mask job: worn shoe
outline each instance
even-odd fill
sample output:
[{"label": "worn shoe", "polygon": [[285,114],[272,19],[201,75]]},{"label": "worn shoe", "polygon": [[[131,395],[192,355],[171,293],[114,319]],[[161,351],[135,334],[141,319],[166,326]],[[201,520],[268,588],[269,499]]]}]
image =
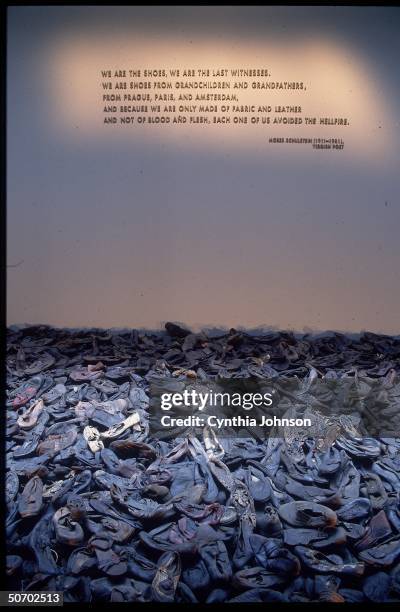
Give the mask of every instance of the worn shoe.
[{"label": "worn shoe", "polygon": [[22,415],[18,418],[17,423],[21,430],[22,429],[28,430],[33,428],[36,424],[38,419],[44,408],[44,404],[42,398],[36,402]]},{"label": "worn shoe", "polygon": [[53,522],[55,530],[56,536],[58,542],[72,546],[76,546],[82,542],[84,538],[84,533],[82,527],[78,522],[71,520],[71,512],[66,506],[56,511],[53,517]]},{"label": "worn shoe", "polygon": [[157,566],[157,571],[152,582],[151,589],[152,594],[155,601],[166,603],[175,601],[174,600],[175,593],[181,572],[181,562],[179,554],[175,552],[167,552],[160,557]]},{"label": "worn shoe", "polygon": [[24,518],[38,515],[42,508],[43,502],[43,484],[39,476],[34,476],[25,486],[19,498],[18,505],[19,514]]},{"label": "worn shoe", "polygon": [[283,505],[278,508],[279,515],[283,521],[293,526],[313,528],[317,528],[334,527],[337,522],[337,516],[335,512],[329,508],[325,506],[311,502],[295,501]]}]

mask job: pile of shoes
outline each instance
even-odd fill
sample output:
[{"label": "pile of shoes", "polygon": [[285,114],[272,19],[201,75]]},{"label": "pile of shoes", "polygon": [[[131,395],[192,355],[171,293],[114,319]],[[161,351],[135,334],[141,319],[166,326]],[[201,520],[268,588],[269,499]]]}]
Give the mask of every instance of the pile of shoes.
[{"label": "pile of shoes", "polygon": [[149,425],[149,385],[167,380],[171,387],[182,381],[255,376],[264,379],[297,378],[307,387],[315,380],[379,380],[382,390],[381,407],[388,415],[399,412],[400,338],[366,333],[353,337],[335,333],[312,335],[273,331],[257,334],[234,330],[224,333],[195,333],[169,322],[161,332],[54,329],[46,326],[11,328],[7,332],[6,467],[7,590],[62,591],[66,602],[112,601],[165,602],[400,602],[400,437],[360,437],[345,416],[341,421],[342,429],[322,444],[310,436],[294,441],[289,434],[267,438],[219,438],[206,427],[200,437],[189,435],[167,440],[152,437]]}]

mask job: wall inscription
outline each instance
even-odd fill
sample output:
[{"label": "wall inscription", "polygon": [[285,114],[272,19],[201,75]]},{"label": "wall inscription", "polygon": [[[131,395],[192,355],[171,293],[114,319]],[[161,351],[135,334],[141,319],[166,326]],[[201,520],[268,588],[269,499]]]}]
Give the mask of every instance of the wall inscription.
[{"label": "wall inscription", "polygon": [[[177,126],[195,126],[199,129],[208,126],[264,130],[270,144],[308,145],[315,149],[344,150],[346,129],[350,126],[349,116],[337,115],[317,115],[307,109],[307,99],[304,95],[311,85],[305,80],[281,80],[267,67],[239,67],[232,68],[204,66],[200,68],[189,67],[181,69],[160,67],[152,68],[132,67],[102,68],[99,75],[99,102],[102,107],[102,121],[105,126],[123,126],[142,130],[149,126]],[[292,133],[268,134],[270,127],[310,127],[309,135]],[[334,136],[321,134],[321,128],[333,126],[337,132]],[[312,134],[318,126],[318,138]]]}]

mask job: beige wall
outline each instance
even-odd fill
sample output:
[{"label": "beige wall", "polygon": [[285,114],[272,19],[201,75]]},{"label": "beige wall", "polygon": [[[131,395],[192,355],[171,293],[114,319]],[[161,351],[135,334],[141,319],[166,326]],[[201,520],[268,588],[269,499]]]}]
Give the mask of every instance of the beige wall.
[{"label": "beige wall", "polygon": [[[19,7],[10,10],[8,37],[8,323],[45,323],[60,326],[123,326],[158,327],[169,319],[193,325],[251,326],[266,325],[298,329],[369,330],[388,333],[400,333],[399,297],[400,145],[399,131],[400,81],[396,62],[399,55],[398,15],[390,9],[364,9],[362,20],[354,8],[307,9],[252,7],[139,9]],[[281,149],[269,145],[264,132],[187,131],[108,132],[98,120],[96,71],[106,61],[130,61],[184,65],[191,62],[269,63],[280,75],[291,69],[311,83],[305,102],[316,112],[321,108],[346,112],[351,119],[344,152],[321,152],[294,146]]]}]

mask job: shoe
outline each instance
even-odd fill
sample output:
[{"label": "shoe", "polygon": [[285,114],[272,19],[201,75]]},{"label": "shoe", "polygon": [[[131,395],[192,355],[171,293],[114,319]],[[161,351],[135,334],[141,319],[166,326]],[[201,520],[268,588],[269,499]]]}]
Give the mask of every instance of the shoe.
[{"label": "shoe", "polygon": [[283,547],[280,539],[267,538],[253,533],[249,538],[249,542],[251,549],[256,561],[256,565],[260,566],[269,571],[282,575],[297,576],[300,572],[300,564],[298,558]]},{"label": "shoe", "polygon": [[122,544],[131,539],[136,529],[124,521],[115,519],[110,517],[102,517],[96,520],[90,519],[86,519],[86,527],[91,533],[99,535],[104,535],[109,538],[114,542]]},{"label": "shoe", "polygon": [[67,390],[67,389],[64,384],[56,384],[53,388],[44,394],[42,395],[42,399],[46,405],[49,405],[59,400],[66,394]]},{"label": "shoe", "polygon": [[168,485],[172,480],[173,476],[172,472],[168,470],[163,468],[150,466],[146,471],[146,478],[149,485],[155,484],[158,485]]},{"label": "shoe", "polygon": [[91,594],[91,601],[96,602],[110,602],[111,596],[115,583],[109,580],[108,578],[102,577],[91,580],[90,586]]},{"label": "shoe", "polygon": [[61,497],[70,490],[73,484],[73,476],[64,480],[59,480],[54,482],[49,485],[45,485],[43,489],[43,499],[53,504]]},{"label": "shoe", "polygon": [[100,392],[105,394],[106,395],[111,395],[118,392],[119,390],[119,386],[110,380],[98,379],[100,380],[93,380],[92,384],[94,388],[98,390]]},{"label": "shoe", "polygon": [[14,409],[17,409],[23,406],[36,396],[39,390],[42,386],[44,382],[44,378],[41,374],[32,378],[18,387],[10,396],[12,399],[11,404]]},{"label": "shoe", "polygon": [[252,567],[252,568],[239,571],[233,576],[233,585],[240,588],[254,589],[255,588],[264,589],[284,583],[285,579],[281,576],[275,574],[266,570],[262,567]]},{"label": "shoe", "polygon": [[124,414],[120,413],[111,414],[107,411],[102,408],[97,408],[92,404],[93,410],[90,415],[90,420],[98,426],[108,429],[116,425],[121,422],[124,418]]},{"label": "shoe", "polygon": [[315,528],[335,527],[337,520],[337,516],[335,512],[329,508],[325,506],[311,502],[295,501],[283,505],[278,508],[278,513],[283,521],[293,526]]},{"label": "shoe", "polygon": [[51,547],[51,541],[53,533],[52,523],[52,519],[54,512],[54,508],[48,506],[47,510],[33,528],[26,540],[26,544],[33,552],[35,556],[37,564],[37,570],[41,573],[47,575],[58,575],[60,572],[60,568],[57,564],[53,549]]},{"label": "shoe", "polygon": [[[256,588],[254,589],[249,589],[243,593],[232,598],[228,600],[228,603],[250,603],[273,602],[288,602],[288,598],[283,594],[278,591],[272,589]],[[226,602],[226,599],[222,600]]]},{"label": "shoe", "polygon": [[223,513],[220,519],[219,520],[219,524],[222,526],[227,526],[235,524],[238,520],[238,515],[236,509],[232,506],[224,506],[223,509]]},{"label": "shoe", "polygon": [[223,541],[216,541],[200,546],[199,551],[201,558],[204,562],[210,575],[212,580],[226,582],[230,580],[232,576],[232,569],[228,553],[225,545]]},{"label": "shoe", "polygon": [[12,576],[16,574],[21,567],[23,562],[23,558],[17,555],[7,555],[6,558],[6,575],[8,576]]},{"label": "shoe", "polygon": [[124,582],[113,586],[110,598],[110,602],[146,602],[150,601],[151,594],[150,591],[150,586],[144,583],[135,580],[125,579]]},{"label": "shoe", "polygon": [[250,465],[246,471],[245,481],[249,490],[251,496],[254,500],[254,502],[261,503],[266,503],[270,499],[271,495],[271,488],[268,481],[262,471],[259,470],[253,466]]},{"label": "shoe", "polygon": [[372,517],[370,521],[365,534],[354,546],[355,550],[359,552],[371,548],[393,535],[391,527],[384,511],[382,510]]},{"label": "shoe", "polygon": [[57,540],[59,543],[66,544],[70,546],[75,546],[81,543],[84,538],[84,533],[82,527],[78,522],[71,520],[71,513],[69,509],[64,507],[56,511],[53,517],[53,522]]},{"label": "shoe", "polygon": [[111,449],[107,449],[103,448],[100,453],[101,458],[106,468],[107,472],[115,475],[119,475],[120,464],[121,462],[117,456]]},{"label": "shoe", "polygon": [[152,596],[155,601],[166,603],[174,601],[175,593],[181,572],[181,562],[179,554],[175,552],[167,552],[161,556],[157,564],[157,571],[152,582],[151,587]]},{"label": "shoe", "polygon": [[236,540],[236,547],[233,553],[232,562],[236,569],[242,569],[253,555],[253,552],[250,545],[250,538],[253,532],[254,527],[247,518],[241,518],[239,522],[239,527]]},{"label": "shoe", "polygon": [[349,575],[354,576],[360,576],[364,574],[365,564],[361,562],[347,563],[343,562],[340,558],[335,555],[327,556],[316,550],[302,546],[295,546],[294,551],[304,565],[317,573],[325,574],[325,573]]},{"label": "shoe", "polygon": [[95,427],[90,426],[86,426],[83,431],[83,436],[87,443],[89,448],[94,454],[104,449],[104,444],[100,438],[101,434]]},{"label": "shoe", "polygon": [[38,374],[43,371],[52,367],[55,363],[55,359],[52,354],[46,353],[42,357],[35,361],[29,366],[24,369],[24,374],[29,376],[33,375]]},{"label": "shoe", "polygon": [[283,537],[284,543],[290,546],[295,546],[299,545],[308,546],[312,545],[315,548],[320,549],[327,548],[333,545],[341,545],[346,543],[347,539],[347,535],[346,530],[342,527],[338,527],[334,528],[317,529],[297,528],[288,528],[283,530]]},{"label": "shoe", "polygon": [[282,532],[283,527],[277,511],[272,505],[268,504],[264,507],[264,511],[260,517],[257,512],[257,525],[263,533],[263,535],[273,537],[278,537]]},{"label": "shoe", "polygon": [[90,470],[84,470],[73,477],[73,481],[71,489],[71,493],[78,494],[82,493],[88,490],[91,484],[92,480],[92,474]]},{"label": "shoe", "polygon": [[331,603],[345,603],[345,599],[338,591],[341,582],[339,576],[320,576],[316,575],[314,582],[314,592],[317,597],[319,601]]},{"label": "shoe", "polygon": [[158,456],[153,446],[140,442],[131,436],[121,440],[115,440],[110,444],[110,448],[123,458],[137,458],[153,460]]},{"label": "shoe", "polygon": [[292,479],[286,474],[284,488],[287,493],[294,498],[307,502],[311,502],[315,501],[324,505],[328,505],[335,507],[340,507],[342,500],[339,493],[334,491],[331,489],[324,489],[320,487],[304,485]]},{"label": "shoe", "polygon": [[71,519],[75,521],[82,521],[85,517],[90,507],[88,501],[81,496],[74,493],[70,493],[67,498],[66,505],[70,513]]},{"label": "shoe", "polygon": [[17,495],[19,488],[19,479],[17,473],[12,470],[7,472],[5,480],[5,491],[6,504],[9,508]]},{"label": "shoe", "polygon": [[206,600],[206,603],[211,603],[213,604],[226,602],[229,596],[229,589],[217,588],[217,589],[213,589],[208,596]]},{"label": "shoe", "polygon": [[254,529],[256,525],[256,516],[254,506],[254,501],[246,485],[240,481],[236,480],[232,489],[229,503],[233,505],[242,521],[247,521]]},{"label": "shoe", "polygon": [[165,328],[167,332],[171,337],[178,338],[184,338],[192,333],[188,330],[183,328],[182,327],[171,322],[167,322],[166,324],[165,322]]},{"label": "shoe", "polygon": [[141,488],[142,484],[139,473],[136,478],[129,479],[114,475],[106,472],[102,470],[98,470],[93,473],[93,478],[97,485],[106,490],[111,490],[111,486],[115,486],[123,491],[128,492],[132,492],[137,491]]},{"label": "shoe", "polygon": [[91,370],[89,365],[87,368],[83,367],[78,368],[69,373],[69,378],[75,382],[84,382],[93,381],[104,376],[103,372],[100,370]]},{"label": "shoe", "polygon": [[360,603],[364,601],[365,601],[365,597],[363,593],[363,592],[353,589],[341,588],[338,592],[343,598],[346,604],[347,603]]},{"label": "shoe", "polygon": [[359,553],[359,558],[369,564],[377,566],[391,566],[400,556],[400,538],[390,540],[390,541],[365,550]]},{"label": "shoe", "polygon": [[20,429],[27,430],[32,429],[36,424],[38,419],[44,408],[44,404],[42,398],[36,402],[22,415],[18,418],[17,423]]},{"label": "shoe", "polygon": [[41,455],[43,456],[19,459],[12,461],[8,460],[7,465],[9,469],[15,471],[18,477],[29,479],[36,475],[41,476],[46,476],[48,472],[46,465],[50,459],[50,455]]},{"label": "shoe", "polygon": [[195,459],[196,464],[195,467],[195,475],[194,473],[195,483],[201,484],[203,488],[202,499],[205,503],[210,504],[216,503],[220,496],[220,492],[216,484],[211,472],[209,468],[209,463],[207,459],[203,456]]},{"label": "shoe", "polygon": [[126,419],[119,423],[113,426],[104,432],[103,431],[100,435],[102,439],[113,439],[117,438],[123,434],[126,430],[132,427],[135,429],[140,431],[140,415],[136,412],[132,412]]},{"label": "shoe", "polygon": [[20,446],[15,448],[12,452],[14,458],[19,459],[17,458],[28,457],[34,454],[36,450],[40,440],[40,436],[34,435]]},{"label": "shoe", "polygon": [[[89,511],[94,511],[104,517],[111,518],[117,521],[122,521],[134,529],[136,529],[140,526],[138,522],[133,520],[129,515],[125,513],[120,509],[116,510],[112,495],[108,496],[108,492],[102,491],[89,497],[88,502],[90,507]],[[106,493],[106,497],[95,497],[95,495],[101,495]]]},{"label": "shoe", "polygon": [[[184,499],[180,501],[174,502],[174,507],[182,514],[196,521],[206,523],[213,525],[219,525],[224,513],[224,507],[217,503],[205,505],[193,504]],[[236,518],[236,511],[235,513],[235,520]]]},{"label": "shoe", "polygon": [[136,548],[132,548],[131,545],[127,550],[128,574],[145,582],[150,583],[152,582],[156,573],[157,569],[157,565],[152,561],[142,554],[139,553]]},{"label": "shoe", "polygon": [[49,455],[55,455],[61,451],[73,445],[77,438],[78,432],[77,428],[74,426],[69,426],[64,424],[64,433],[47,435],[47,437],[41,442],[39,444],[37,448],[37,453],[40,455],[48,454]]},{"label": "shoe", "polygon": [[143,487],[142,491],[142,495],[151,499],[160,500],[166,501],[169,496],[169,491],[168,487],[156,484],[148,484]]},{"label": "shoe", "polygon": [[341,471],[334,475],[334,483],[343,498],[343,503],[353,500],[360,497],[360,474],[352,462],[348,458],[345,452],[341,451],[344,464]]},{"label": "shoe", "polygon": [[371,472],[362,474],[362,485],[360,491],[365,494],[365,496],[369,498],[373,510],[381,510],[385,505],[387,503],[388,497],[387,493],[381,480],[378,475]]},{"label": "shoe", "polygon": [[398,602],[398,598],[390,597],[391,587],[391,577],[386,573],[381,571],[367,577],[363,584],[363,593],[369,600],[377,603]]},{"label": "shoe", "polygon": [[337,514],[338,518],[342,521],[355,521],[357,522],[361,519],[365,518],[370,515],[371,509],[371,504],[368,498],[356,498],[343,506],[337,510]]},{"label": "shoe", "polygon": [[18,500],[18,510],[21,517],[25,518],[35,516],[39,513],[43,505],[43,485],[42,481],[38,476],[34,476],[25,486]]},{"label": "shoe", "polygon": [[98,578],[90,581],[90,585],[91,595],[86,599],[95,602],[119,602],[123,601],[130,602],[148,602],[151,600],[150,587],[148,584],[138,581],[134,581],[128,578],[123,579],[119,578],[117,583],[115,580],[106,578]]},{"label": "shoe", "polygon": [[351,456],[362,460],[368,457],[372,459],[379,457],[381,453],[381,449],[379,441],[373,438],[355,438],[351,440],[339,436],[336,441],[337,446],[345,451]]},{"label": "shoe", "polygon": [[107,537],[95,535],[89,539],[88,544],[89,550],[94,550],[97,558],[98,568],[106,574],[110,576],[120,576],[125,574],[127,570],[127,563],[116,554],[112,549],[112,541]]},{"label": "shoe", "polygon": [[194,592],[200,591],[205,591],[210,584],[210,576],[208,572],[207,568],[204,562],[200,559],[195,563],[186,567],[182,573],[182,579],[185,584]]},{"label": "shoe", "polygon": [[351,541],[351,543],[355,542],[361,539],[365,533],[366,529],[364,525],[355,523],[348,522],[341,522],[341,526],[344,530],[346,534],[346,538]]},{"label": "shoe", "polygon": [[336,473],[340,469],[341,465],[341,457],[340,453],[336,448],[332,446],[322,454],[322,456],[316,460],[316,466],[319,474],[329,476]]},{"label": "shoe", "polygon": [[129,380],[129,376],[131,372],[131,368],[120,365],[118,366],[114,366],[107,368],[104,374],[106,378],[111,380],[117,383],[121,383]]},{"label": "shoe", "polygon": [[160,504],[153,500],[145,498],[140,499],[129,499],[126,506],[127,510],[133,517],[142,521],[154,521],[163,518],[168,519],[173,517],[175,513],[172,504]]}]

